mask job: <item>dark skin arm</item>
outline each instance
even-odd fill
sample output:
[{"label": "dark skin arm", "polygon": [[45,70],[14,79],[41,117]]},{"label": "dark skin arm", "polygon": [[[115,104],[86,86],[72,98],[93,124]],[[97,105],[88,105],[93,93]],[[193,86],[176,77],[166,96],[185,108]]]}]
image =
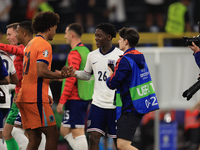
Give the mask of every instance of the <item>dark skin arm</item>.
[{"label": "dark skin arm", "polygon": [[10,75],[10,84],[16,84],[16,86],[19,82],[19,80],[17,74],[17,73],[12,74],[14,75]]},{"label": "dark skin arm", "polygon": [[0,85],[6,85],[10,83],[10,79],[9,76],[4,77],[6,78],[0,79]]},{"label": "dark skin arm", "polygon": [[[38,77],[41,77],[49,79],[61,79],[66,78],[71,76],[67,74],[65,74],[63,72],[63,67],[60,74],[60,72],[53,72],[48,69],[48,65],[47,64],[43,62],[39,62],[38,64],[37,62],[37,73]],[[73,70],[73,67],[71,66],[67,68],[70,70]],[[71,71],[71,73],[74,73],[74,71]]]}]

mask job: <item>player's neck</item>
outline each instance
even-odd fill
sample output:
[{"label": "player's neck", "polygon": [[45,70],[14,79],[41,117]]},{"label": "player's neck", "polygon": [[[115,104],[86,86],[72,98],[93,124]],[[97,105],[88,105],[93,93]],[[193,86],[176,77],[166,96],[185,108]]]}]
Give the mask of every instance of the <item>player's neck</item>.
[{"label": "player's neck", "polygon": [[45,31],[44,33],[38,32],[37,35],[43,37],[46,41],[50,40],[48,38],[48,36]]},{"label": "player's neck", "polygon": [[103,47],[101,47],[101,51],[104,55],[105,54],[112,48],[112,44],[109,44]]},{"label": "player's neck", "polygon": [[33,37],[29,37],[25,39],[23,43],[24,47],[26,47],[28,43]]},{"label": "player's neck", "polygon": [[124,52],[125,52],[129,49],[132,48],[128,45],[126,46],[125,47],[123,51]]},{"label": "player's neck", "polygon": [[81,39],[74,39],[76,40],[72,40],[70,45],[72,49],[76,47],[80,42],[81,44]]}]

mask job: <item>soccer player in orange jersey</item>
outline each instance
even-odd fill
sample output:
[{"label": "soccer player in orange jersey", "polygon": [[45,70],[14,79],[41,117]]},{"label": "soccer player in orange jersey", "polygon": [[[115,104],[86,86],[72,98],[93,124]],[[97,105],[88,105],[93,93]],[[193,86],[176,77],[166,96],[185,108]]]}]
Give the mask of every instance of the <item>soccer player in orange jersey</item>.
[{"label": "soccer player in orange jersey", "polygon": [[51,72],[52,50],[52,46],[46,41],[52,40],[56,32],[57,25],[59,21],[59,15],[55,13],[47,11],[49,12],[44,12],[38,13],[34,19],[32,26],[37,35],[29,42],[26,48],[24,56],[23,76],[21,88],[17,96],[17,105],[20,110],[21,114],[22,121],[23,127],[27,132],[29,139],[27,150],[37,150],[41,140],[41,132],[45,133],[46,139],[46,150],[57,150],[57,143],[59,136],[59,132],[56,126],[55,118],[51,107],[49,103],[48,94],[49,83],[49,79],[60,79],[68,77],[68,75],[63,75],[61,69],[61,72]]}]

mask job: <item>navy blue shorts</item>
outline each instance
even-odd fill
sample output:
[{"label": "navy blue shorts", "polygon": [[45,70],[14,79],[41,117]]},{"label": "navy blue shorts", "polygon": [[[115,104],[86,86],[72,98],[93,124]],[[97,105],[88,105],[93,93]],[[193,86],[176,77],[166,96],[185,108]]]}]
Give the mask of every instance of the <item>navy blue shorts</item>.
[{"label": "navy blue shorts", "polygon": [[4,119],[7,115],[10,109],[8,108],[0,108],[0,131],[3,131],[3,121]]},{"label": "navy blue shorts", "polygon": [[132,141],[136,131],[137,127],[138,127],[143,116],[143,114],[135,114],[134,112],[128,113],[130,112],[124,112],[124,114],[123,112],[117,122],[117,138],[119,138],[127,140]]},{"label": "navy blue shorts", "polygon": [[87,127],[87,132],[95,131],[101,133],[104,137],[107,130],[107,136],[111,138],[116,138],[116,109],[107,109],[101,108],[97,106],[92,104],[90,108],[90,110],[87,123],[88,129]]},{"label": "navy blue shorts", "polygon": [[67,102],[65,104],[65,110],[63,116],[62,123],[61,123],[63,127],[74,128],[84,128],[85,126],[85,118],[88,106],[88,105],[90,101],[78,100],[67,100]]}]

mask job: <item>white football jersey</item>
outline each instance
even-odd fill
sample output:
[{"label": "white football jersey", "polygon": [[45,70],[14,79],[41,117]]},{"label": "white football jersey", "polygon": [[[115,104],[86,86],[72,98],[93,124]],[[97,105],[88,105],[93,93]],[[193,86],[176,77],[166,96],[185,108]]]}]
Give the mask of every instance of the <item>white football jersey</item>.
[{"label": "white football jersey", "polygon": [[119,56],[123,54],[123,51],[115,47],[114,50],[111,51],[106,54],[105,55],[100,52],[100,49],[97,49],[93,51],[88,54],[87,59],[86,65],[84,69],[84,71],[91,74],[93,73],[94,75],[95,80],[94,87],[94,91],[92,103],[93,104],[99,107],[109,109],[114,109],[115,107],[113,104],[115,90],[111,90],[107,87],[106,82],[110,72],[108,68],[108,63],[111,63],[115,65],[117,60],[119,59]]},{"label": "white football jersey", "polygon": [[[9,93],[9,85],[0,85],[0,96],[2,96],[4,91],[5,95],[6,101],[6,103],[2,104],[0,102],[0,108],[10,108],[11,102],[11,97]],[[1,53],[1,56],[4,64],[7,70],[9,75],[14,75],[12,74],[16,73],[15,67],[14,66],[13,61],[10,57],[6,55]]]}]

